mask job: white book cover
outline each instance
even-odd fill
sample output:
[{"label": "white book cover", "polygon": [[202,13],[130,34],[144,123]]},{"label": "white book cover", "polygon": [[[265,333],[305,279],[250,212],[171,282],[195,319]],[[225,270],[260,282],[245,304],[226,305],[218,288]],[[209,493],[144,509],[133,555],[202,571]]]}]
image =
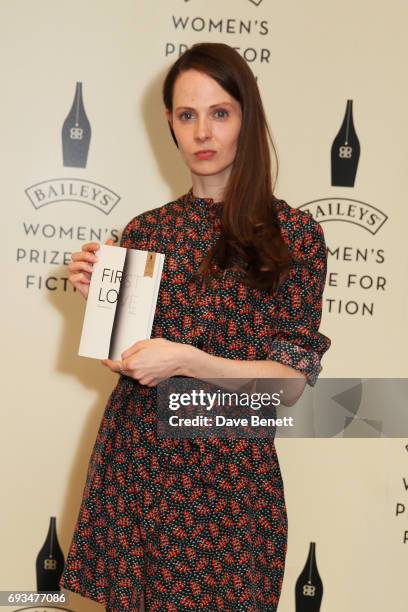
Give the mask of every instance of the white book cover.
[{"label": "white book cover", "polygon": [[91,358],[121,360],[121,353],[139,340],[150,339],[165,255],[161,253],[103,245],[96,253],[98,260],[93,266],[85,312],[79,350],[79,355]]}]

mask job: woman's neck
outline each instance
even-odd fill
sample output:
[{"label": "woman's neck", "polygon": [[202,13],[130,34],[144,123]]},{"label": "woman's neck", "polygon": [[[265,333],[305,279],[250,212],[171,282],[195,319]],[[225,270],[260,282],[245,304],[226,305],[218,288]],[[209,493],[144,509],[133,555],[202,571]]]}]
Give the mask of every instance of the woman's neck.
[{"label": "woman's neck", "polygon": [[194,196],[200,198],[211,198],[215,201],[223,201],[225,189],[229,177],[221,174],[204,176],[191,173],[192,181],[192,187]]}]

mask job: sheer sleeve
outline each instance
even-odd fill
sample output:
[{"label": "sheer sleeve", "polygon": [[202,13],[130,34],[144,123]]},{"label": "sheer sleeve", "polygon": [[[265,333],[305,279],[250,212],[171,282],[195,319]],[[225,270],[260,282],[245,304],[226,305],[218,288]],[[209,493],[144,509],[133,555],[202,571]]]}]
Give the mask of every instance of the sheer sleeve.
[{"label": "sheer sleeve", "polygon": [[[267,358],[289,366],[303,373],[306,377],[307,384],[314,386],[322,369],[321,358],[331,345],[331,340],[319,331],[322,309],[322,297],[325,284],[327,268],[327,251],[322,226],[308,213],[302,212],[300,219],[296,224],[291,251],[295,259],[288,276],[276,294],[272,314],[272,323],[273,334],[270,341],[270,351]],[[282,235],[287,239],[288,231],[283,228]]]}]

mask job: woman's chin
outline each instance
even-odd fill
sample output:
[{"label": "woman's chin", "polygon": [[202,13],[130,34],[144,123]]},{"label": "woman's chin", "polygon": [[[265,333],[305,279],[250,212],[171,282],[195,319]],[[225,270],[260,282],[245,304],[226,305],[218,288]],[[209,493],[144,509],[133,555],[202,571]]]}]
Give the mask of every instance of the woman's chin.
[{"label": "woman's chin", "polygon": [[212,163],[210,159],[209,161],[191,164],[189,167],[192,173],[199,176],[212,176],[223,173],[227,168],[221,165]]}]

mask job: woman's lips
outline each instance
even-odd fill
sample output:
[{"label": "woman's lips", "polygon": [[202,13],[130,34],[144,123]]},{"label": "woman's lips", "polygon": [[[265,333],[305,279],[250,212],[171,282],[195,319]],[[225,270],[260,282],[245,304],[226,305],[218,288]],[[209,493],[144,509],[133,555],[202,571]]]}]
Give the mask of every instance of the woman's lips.
[{"label": "woman's lips", "polygon": [[216,153],[216,151],[210,150],[202,150],[204,151],[199,151],[195,153],[195,155],[198,159],[207,160],[212,158]]}]

